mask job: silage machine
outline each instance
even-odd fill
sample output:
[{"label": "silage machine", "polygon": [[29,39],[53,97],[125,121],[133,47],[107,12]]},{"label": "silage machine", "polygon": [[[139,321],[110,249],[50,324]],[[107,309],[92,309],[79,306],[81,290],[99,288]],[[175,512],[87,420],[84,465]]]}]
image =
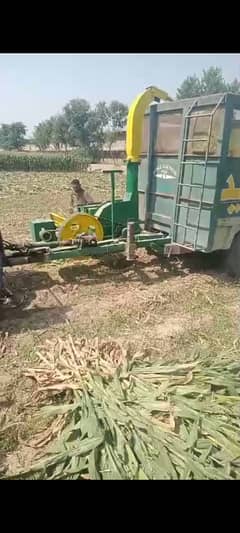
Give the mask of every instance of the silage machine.
[{"label": "silage machine", "polygon": [[151,86],[136,98],[130,108],[128,115],[126,149],[127,154],[126,173],[126,190],[123,199],[115,199],[115,181],[118,170],[110,170],[112,198],[109,202],[79,206],[78,211],[68,218],[52,213],[48,219],[35,220],[31,222],[32,243],[21,246],[4,242],[8,266],[34,262],[41,262],[86,256],[99,257],[108,254],[125,252],[128,260],[134,259],[136,248],[145,248],[149,251],[167,254],[180,254],[198,251],[208,253],[218,250],[228,250],[231,264],[235,274],[240,274],[240,96],[228,93],[174,101],[164,91]]}]

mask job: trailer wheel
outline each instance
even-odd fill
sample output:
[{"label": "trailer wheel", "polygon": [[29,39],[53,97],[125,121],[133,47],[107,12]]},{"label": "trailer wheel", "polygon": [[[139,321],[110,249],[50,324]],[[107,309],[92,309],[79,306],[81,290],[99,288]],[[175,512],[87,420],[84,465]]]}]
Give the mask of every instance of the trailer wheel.
[{"label": "trailer wheel", "polygon": [[229,275],[236,278],[240,278],[240,232],[235,235],[235,236],[232,242],[231,247],[228,252],[227,254],[226,263],[226,270]]}]

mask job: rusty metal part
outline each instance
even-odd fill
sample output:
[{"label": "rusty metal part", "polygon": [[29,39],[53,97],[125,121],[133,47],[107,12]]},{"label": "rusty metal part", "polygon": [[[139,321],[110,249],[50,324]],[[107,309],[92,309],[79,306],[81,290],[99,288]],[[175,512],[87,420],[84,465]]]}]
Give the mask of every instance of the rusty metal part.
[{"label": "rusty metal part", "polygon": [[60,241],[58,241],[58,245],[61,246],[76,246],[81,248],[84,245],[96,246],[97,244],[97,239],[95,234],[90,234],[92,235],[86,234],[80,234],[77,239],[72,239]]},{"label": "rusty metal part", "polygon": [[172,255],[180,255],[192,253],[192,250],[190,250],[187,248],[176,243],[169,243],[171,244],[166,244],[164,248],[164,255],[168,257],[169,257]]},{"label": "rusty metal part", "polygon": [[135,222],[128,222],[127,227],[127,234],[126,251],[126,255],[127,261],[133,261],[135,258],[136,243],[135,242]]}]

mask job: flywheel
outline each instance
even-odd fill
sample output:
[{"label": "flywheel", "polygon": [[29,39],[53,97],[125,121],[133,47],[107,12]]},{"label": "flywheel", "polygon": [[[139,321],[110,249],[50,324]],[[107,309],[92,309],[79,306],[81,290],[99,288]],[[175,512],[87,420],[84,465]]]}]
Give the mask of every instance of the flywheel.
[{"label": "flywheel", "polygon": [[75,239],[79,235],[84,233],[88,234],[94,231],[96,236],[97,241],[103,240],[104,234],[103,228],[101,222],[97,218],[92,215],[84,213],[76,213],[69,218],[65,220],[63,224],[58,228],[58,237],[60,241]]}]

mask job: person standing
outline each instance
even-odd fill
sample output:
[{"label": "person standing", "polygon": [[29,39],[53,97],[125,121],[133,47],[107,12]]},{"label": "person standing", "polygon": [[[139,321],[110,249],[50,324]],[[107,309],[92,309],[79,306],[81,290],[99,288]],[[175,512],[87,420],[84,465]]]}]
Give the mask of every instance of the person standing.
[{"label": "person standing", "polygon": [[70,208],[70,212],[73,213],[78,211],[78,206],[82,205],[91,204],[95,203],[94,200],[90,194],[82,188],[82,186],[79,180],[78,179],[74,179],[71,183],[71,197]]}]

